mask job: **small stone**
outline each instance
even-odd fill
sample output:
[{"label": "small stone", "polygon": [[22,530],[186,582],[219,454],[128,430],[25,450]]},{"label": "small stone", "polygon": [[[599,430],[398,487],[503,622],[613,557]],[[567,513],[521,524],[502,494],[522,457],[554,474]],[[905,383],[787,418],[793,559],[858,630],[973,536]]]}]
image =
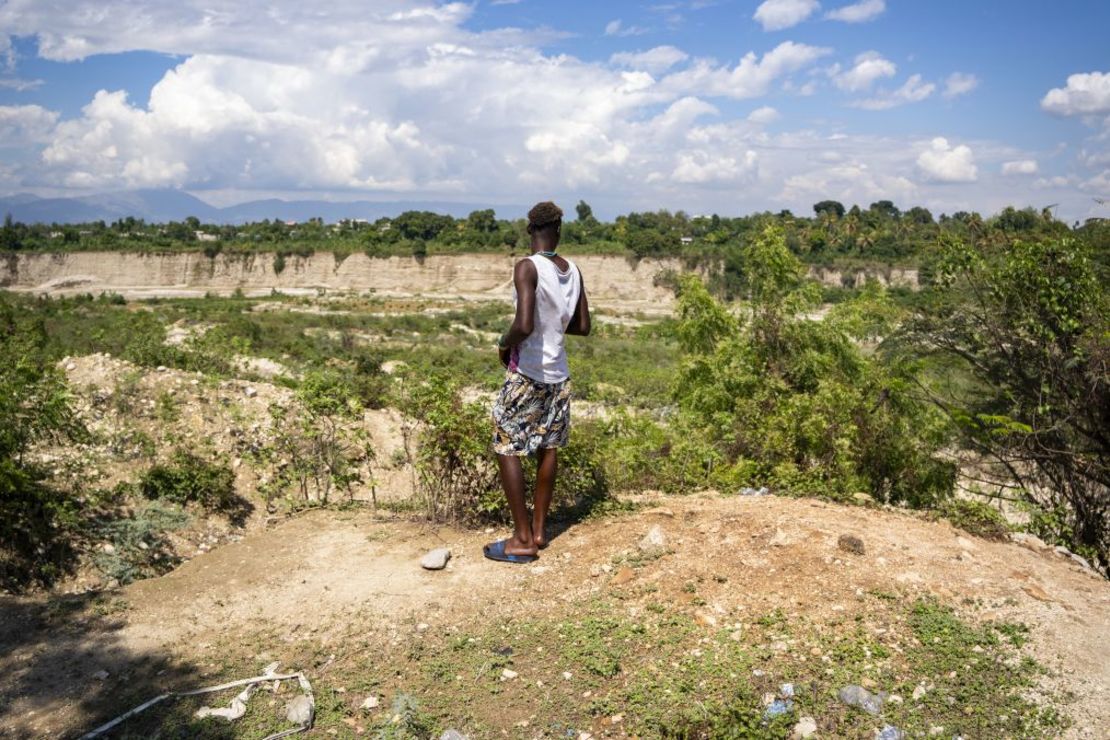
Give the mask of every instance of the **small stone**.
[{"label": "small stone", "polygon": [[610,719],[610,724],[619,724],[623,722],[623,714],[614,714]]},{"label": "small stone", "polygon": [[864,555],[866,551],[864,543],[861,538],[854,535],[844,534],[838,538],[838,548],[843,551],[857,555]]},{"label": "small stone", "polygon": [[417,632],[423,632],[429,630],[429,625],[426,623],[418,623],[416,627]]},{"label": "small stone", "polygon": [[519,674],[511,669],[506,668],[502,672],[502,679],[507,680],[512,680],[517,678]]},{"label": "small stone", "polygon": [[568,681],[572,679],[572,673],[565,670],[562,674],[563,678]]},{"label": "small stone", "polygon": [[257,390],[252,387],[246,387],[244,390],[244,394],[249,398],[253,398],[257,396]]},{"label": "small stone", "polygon": [[311,726],[314,715],[314,706],[313,701],[308,695],[302,694],[296,697],[289,702],[286,707],[286,717],[289,722],[303,726]]},{"label": "small stone", "polygon": [[938,736],[944,734],[945,730],[944,726],[935,725],[930,727],[929,736]]},{"label": "small stone", "polygon": [[915,701],[919,700],[925,696],[928,690],[924,684],[920,684],[913,690],[912,697]]},{"label": "small stone", "polygon": [[439,739],[440,740],[469,740],[469,738],[454,728],[452,728],[443,732]]},{"label": "small stone", "polygon": [[77,369],[77,367],[76,363],[70,362],[66,364],[65,368],[66,370],[71,372]]},{"label": "small stone", "polygon": [[780,696],[784,698],[793,698],[795,694],[793,684],[789,683],[785,683],[780,686]]},{"label": "small stone", "polygon": [[794,727],[792,736],[793,740],[803,740],[817,734],[817,724],[814,718],[810,717],[802,717]]},{"label": "small stone", "polygon": [[662,516],[668,518],[674,518],[675,514],[671,509],[663,507],[659,507],[651,509],[642,512],[646,515]]},{"label": "small stone", "polygon": [[612,572],[613,568],[612,565],[608,564],[601,564],[601,569],[604,573],[608,573]]},{"label": "small stone", "polygon": [[1022,590],[1027,594],[1038,601],[1047,602],[1051,602],[1055,600],[1042,588],[1034,584],[1022,586]]},{"label": "small stone", "polygon": [[104,543],[101,547],[102,551],[107,554],[111,554],[115,553],[116,549],[114,545],[110,543]]},{"label": "small stone", "polygon": [[635,572],[630,568],[626,566],[621,568],[613,577],[610,581],[610,585],[616,586],[623,585],[631,581],[635,578]]},{"label": "small stone", "polygon": [[1037,551],[1048,549],[1048,545],[1038,537],[1029,533],[1020,532],[1009,535],[1012,541],[1032,550]]},{"label": "small stone", "polygon": [[108,679],[110,674],[107,670],[101,670],[92,674],[92,678],[102,681]]},{"label": "small stone", "polygon": [[360,708],[366,711],[370,711],[378,708],[380,700],[376,695],[371,695],[364,700],[360,706]]},{"label": "small stone", "polygon": [[793,544],[794,541],[792,537],[780,529],[776,529],[775,533],[770,540],[770,545],[777,547],[784,547]]},{"label": "small stone", "polygon": [[905,736],[905,733],[896,727],[890,724],[886,725],[880,730],[876,732],[876,740],[904,740]]},{"label": "small stone", "polygon": [[423,556],[420,562],[421,567],[427,570],[440,570],[444,568],[451,556],[449,548],[438,548],[430,551]]},{"label": "small stone", "polygon": [[716,616],[703,610],[700,610],[695,613],[694,617],[696,622],[704,627],[715,628],[718,623]]},{"label": "small stone", "polygon": [[860,685],[868,689],[873,689],[877,688],[877,684],[872,678],[866,677],[861,680]]},{"label": "small stone", "polygon": [[660,555],[666,552],[666,537],[661,527],[653,525],[637,546],[642,553],[649,555]]},{"label": "small stone", "polygon": [[904,700],[902,696],[897,694],[892,694],[886,698],[888,702],[894,704],[903,704]]}]

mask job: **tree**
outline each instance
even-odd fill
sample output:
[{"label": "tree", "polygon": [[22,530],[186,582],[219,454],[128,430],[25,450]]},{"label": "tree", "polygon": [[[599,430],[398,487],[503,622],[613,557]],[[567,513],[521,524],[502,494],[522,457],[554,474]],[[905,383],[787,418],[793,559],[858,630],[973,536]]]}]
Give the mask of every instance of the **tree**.
[{"label": "tree", "polygon": [[818,218],[824,214],[833,214],[837,220],[841,218],[845,215],[845,207],[840,202],[832,200],[824,200],[813,205],[813,209]]},{"label": "tree", "polygon": [[0,230],[0,251],[18,251],[22,246],[19,231],[13,222],[11,214],[7,213],[4,219],[3,226]]},{"label": "tree", "polygon": [[584,200],[580,200],[576,206],[577,220],[584,223],[587,222],[592,222],[596,223],[591,207]]},{"label": "tree", "polygon": [[946,376],[968,378],[933,390],[934,402],[952,418],[966,445],[996,466],[1002,485],[1017,485],[1019,500],[1031,508],[1033,528],[1042,536],[1096,558],[1104,572],[1110,570],[1110,293],[1092,260],[1089,248],[1077,240],[1065,238],[1014,242],[1001,250],[990,244],[949,243],[934,275],[936,299],[927,303],[906,332],[914,354],[930,356],[945,363]]},{"label": "tree", "polygon": [[870,204],[869,210],[882,218],[886,218],[894,220],[900,218],[901,212],[890,200],[881,200]]}]

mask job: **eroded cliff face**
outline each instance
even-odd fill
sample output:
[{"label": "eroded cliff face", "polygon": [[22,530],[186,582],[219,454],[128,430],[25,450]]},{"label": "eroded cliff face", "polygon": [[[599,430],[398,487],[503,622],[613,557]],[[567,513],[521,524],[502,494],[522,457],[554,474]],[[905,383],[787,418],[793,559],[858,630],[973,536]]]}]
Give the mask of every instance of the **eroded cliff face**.
[{"label": "eroded cliff face", "polygon": [[[502,299],[510,296],[513,257],[487,254],[430,256],[420,260],[409,257],[372,258],[358,253],[339,260],[331,252],[318,252],[306,257],[286,256],[281,271],[275,270],[275,254],[220,254],[210,258],[202,253],[73,252],[59,253],[7,254],[0,261],[0,286],[15,291],[55,294],[113,291],[129,297],[177,296],[201,296],[207,293],[228,294],[238,289],[248,295],[268,294],[273,290],[284,292],[343,291],[370,291],[386,296],[415,296]],[[571,255],[582,270],[591,300],[600,306],[611,305],[646,311],[669,309],[674,299],[673,292],[660,282],[661,273],[683,270],[681,261],[672,259],[633,261],[619,256]],[[917,271],[901,270],[849,273],[833,269],[813,268],[810,275],[829,285],[860,284],[870,276],[885,284],[917,287]]]}]

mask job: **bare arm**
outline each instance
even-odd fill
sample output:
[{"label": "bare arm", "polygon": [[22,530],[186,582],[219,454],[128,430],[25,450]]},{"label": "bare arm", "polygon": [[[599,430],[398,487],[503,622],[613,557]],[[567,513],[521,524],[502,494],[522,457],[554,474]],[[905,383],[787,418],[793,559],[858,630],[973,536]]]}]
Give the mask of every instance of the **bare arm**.
[{"label": "bare arm", "polygon": [[573,316],[567,327],[566,332],[568,334],[583,336],[589,336],[591,329],[591,321],[586,291],[584,283],[584,279],[579,271],[580,281],[580,296]]},{"label": "bare arm", "polygon": [[533,331],[537,281],[537,273],[534,263],[529,259],[522,259],[514,268],[514,284],[517,295],[517,303],[515,317],[499,348],[499,354],[503,365],[508,365],[511,348],[523,342]]}]

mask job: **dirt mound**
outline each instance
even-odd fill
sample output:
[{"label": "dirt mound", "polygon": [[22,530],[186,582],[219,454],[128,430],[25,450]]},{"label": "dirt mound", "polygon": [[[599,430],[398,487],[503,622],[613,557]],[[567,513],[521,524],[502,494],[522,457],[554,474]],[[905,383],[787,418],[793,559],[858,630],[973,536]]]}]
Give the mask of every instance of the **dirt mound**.
[{"label": "dirt mound", "polygon": [[[345,695],[353,681],[382,693],[404,678],[402,666],[440,654],[421,652],[430,640],[509,623],[525,613],[573,614],[606,598],[619,615],[664,610],[713,631],[740,636],[768,629],[760,615],[837,630],[862,630],[878,641],[891,626],[876,616],[885,600],[933,599],[953,606],[969,620],[1019,622],[1030,626],[1028,650],[1052,672],[1039,691],[1070,693],[1071,737],[1095,737],[1110,721],[1110,584],[1054,552],[974,539],[949,526],[894,512],[775,497],[727,497],[706,495],[643,501],[641,512],[574,524],[556,538],[535,564],[517,568],[482,560],[481,546],[493,533],[431,528],[362,511],[314,511],[201,555],[170,574],[62,606],[44,599],[3,598],[4,626],[0,633],[0,723],[12,737],[68,734],[111,716],[166,688],[189,688],[241,676],[271,660],[308,672],[314,686],[334,703],[318,717],[319,728],[351,736],[359,726],[358,697]],[[558,707],[487,693],[463,714],[519,737],[550,736],[527,728]],[[444,545],[454,554],[445,572],[426,572],[417,564],[424,551]],[[788,654],[810,655],[791,639],[773,640],[765,651],[768,672]],[[589,732],[622,735],[612,716],[602,713]],[[652,553],[637,545],[654,526],[663,546]],[[597,680],[586,694],[602,690]]]}]

